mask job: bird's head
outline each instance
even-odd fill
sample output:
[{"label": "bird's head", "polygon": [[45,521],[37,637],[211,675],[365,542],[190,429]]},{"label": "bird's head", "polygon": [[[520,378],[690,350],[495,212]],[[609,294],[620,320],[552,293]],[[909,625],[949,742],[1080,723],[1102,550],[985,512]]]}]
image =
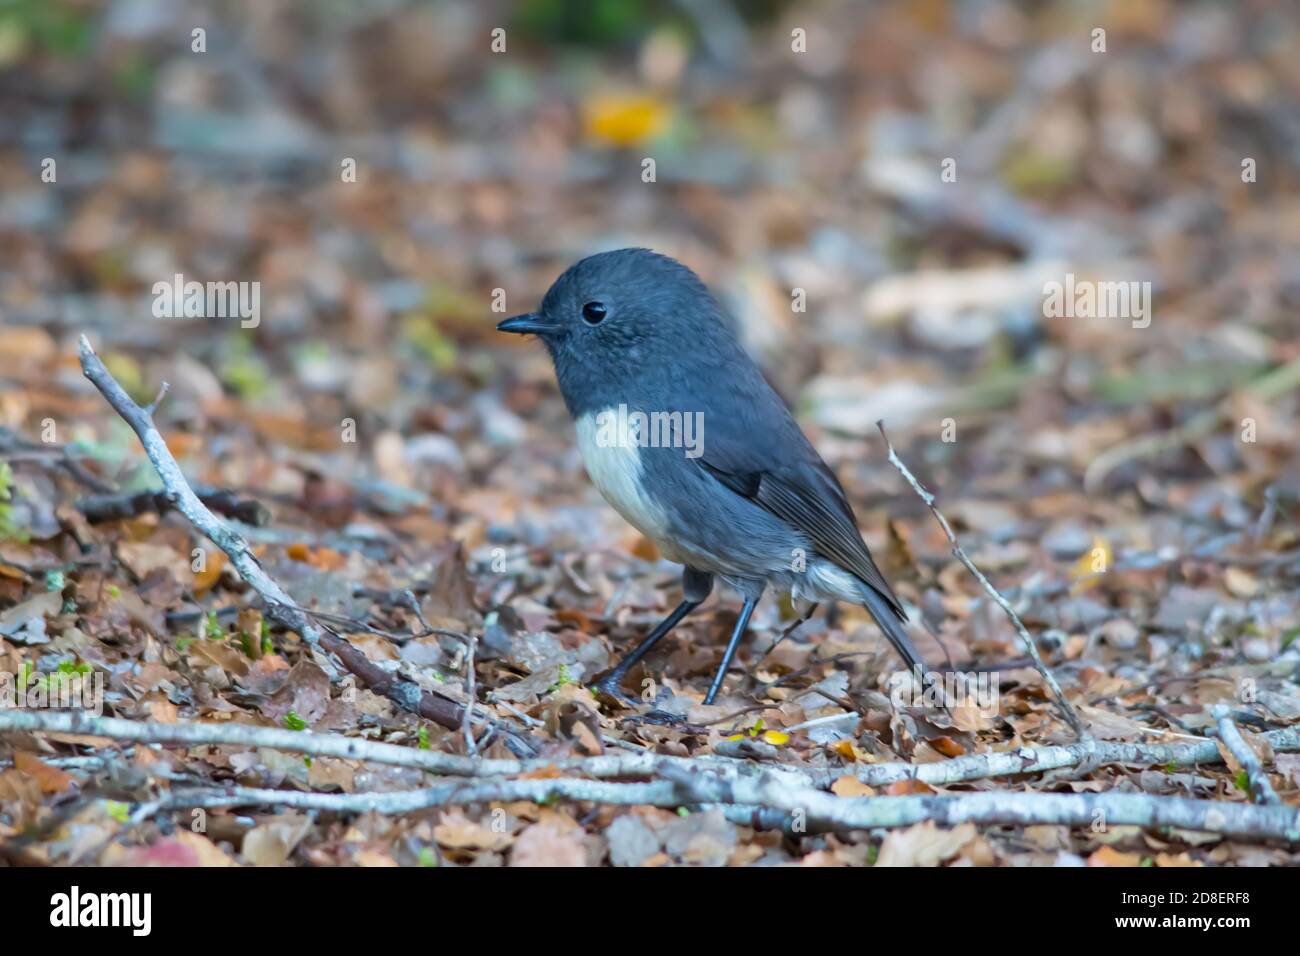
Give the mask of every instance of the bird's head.
[{"label": "bird's head", "polygon": [[497,327],[500,331],[539,336],[554,360],[561,389],[572,411],[587,404],[590,395],[603,401],[616,396],[620,386],[634,387],[645,376],[672,374],[717,351],[732,333],[708,289],[689,268],[668,257],[640,248],[629,248],[585,257],[565,271],[547,291],[537,311],[503,320]]}]

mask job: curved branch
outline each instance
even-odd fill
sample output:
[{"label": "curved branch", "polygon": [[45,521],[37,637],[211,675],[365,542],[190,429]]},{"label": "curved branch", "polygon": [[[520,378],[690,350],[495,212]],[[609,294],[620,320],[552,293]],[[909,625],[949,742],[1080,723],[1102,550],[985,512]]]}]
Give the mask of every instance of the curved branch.
[{"label": "curved branch", "polygon": [[[242,536],[219,518],[197,497],[153,422],[151,411],[166,392],[164,387],[149,408],[141,408],[115,380],[83,334],[79,346],[82,371],[136,434],[163,483],[165,499],[184,515],[194,527],[224,551],[239,574],[265,601],[268,615],[302,636],[309,645],[317,646],[334,655],[367,687],[405,708],[453,731],[462,727],[464,707],[452,698],[422,691],[417,685],[399,678],[370,661],[366,655],[329,628],[317,626],[264,570]],[[499,735],[515,755],[532,756],[538,748],[530,736],[491,720],[484,745]]]}]

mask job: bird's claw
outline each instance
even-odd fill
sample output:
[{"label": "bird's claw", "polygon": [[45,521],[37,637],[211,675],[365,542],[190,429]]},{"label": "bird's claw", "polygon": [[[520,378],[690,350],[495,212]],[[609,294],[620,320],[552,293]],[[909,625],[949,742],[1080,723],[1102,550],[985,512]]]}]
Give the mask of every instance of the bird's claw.
[{"label": "bird's claw", "polygon": [[[632,714],[623,719],[628,722],[653,724],[664,726],[675,726],[687,724],[686,717],[663,710],[653,708],[643,713]],[[607,678],[595,684],[595,689],[601,695],[614,700],[629,710],[639,710],[641,704],[627,695],[620,689],[616,680]]]},{"label": "bird's claw", "polygon": [[617,680],[608,677],[596,683],[596,690],[602,695],[615,701],[625,708],[634,710],[638,708],[638,703],[627,695],[619,688]]}]

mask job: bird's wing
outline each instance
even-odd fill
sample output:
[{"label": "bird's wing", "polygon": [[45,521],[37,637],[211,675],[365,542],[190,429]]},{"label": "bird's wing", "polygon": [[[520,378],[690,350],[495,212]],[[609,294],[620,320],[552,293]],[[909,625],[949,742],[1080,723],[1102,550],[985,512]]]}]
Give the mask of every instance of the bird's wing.
[{"label": "bird's wing", "polygon": [[760,414],[711,416],[700,462],[710,474],[731,491],[750,500],[806,535],[819,553],[879,592],[903,621],[907,614],[877,567],[861,537],[854,514],[839,481],[795,423],[775,393],[768,392],[776,406],[762,409]]}]

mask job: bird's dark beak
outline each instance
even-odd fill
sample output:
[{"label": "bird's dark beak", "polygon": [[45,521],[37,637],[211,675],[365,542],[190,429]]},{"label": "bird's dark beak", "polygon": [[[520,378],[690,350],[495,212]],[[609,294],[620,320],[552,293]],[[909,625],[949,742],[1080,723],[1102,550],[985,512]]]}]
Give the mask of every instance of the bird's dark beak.
[{"label": "bird's dark beak", "polygon": [[535,313],[528,313],[509,318],[497,324],[497,330],[510,333],[521,334],[542,334],[559,331],[559,326],[545,321]]}]

